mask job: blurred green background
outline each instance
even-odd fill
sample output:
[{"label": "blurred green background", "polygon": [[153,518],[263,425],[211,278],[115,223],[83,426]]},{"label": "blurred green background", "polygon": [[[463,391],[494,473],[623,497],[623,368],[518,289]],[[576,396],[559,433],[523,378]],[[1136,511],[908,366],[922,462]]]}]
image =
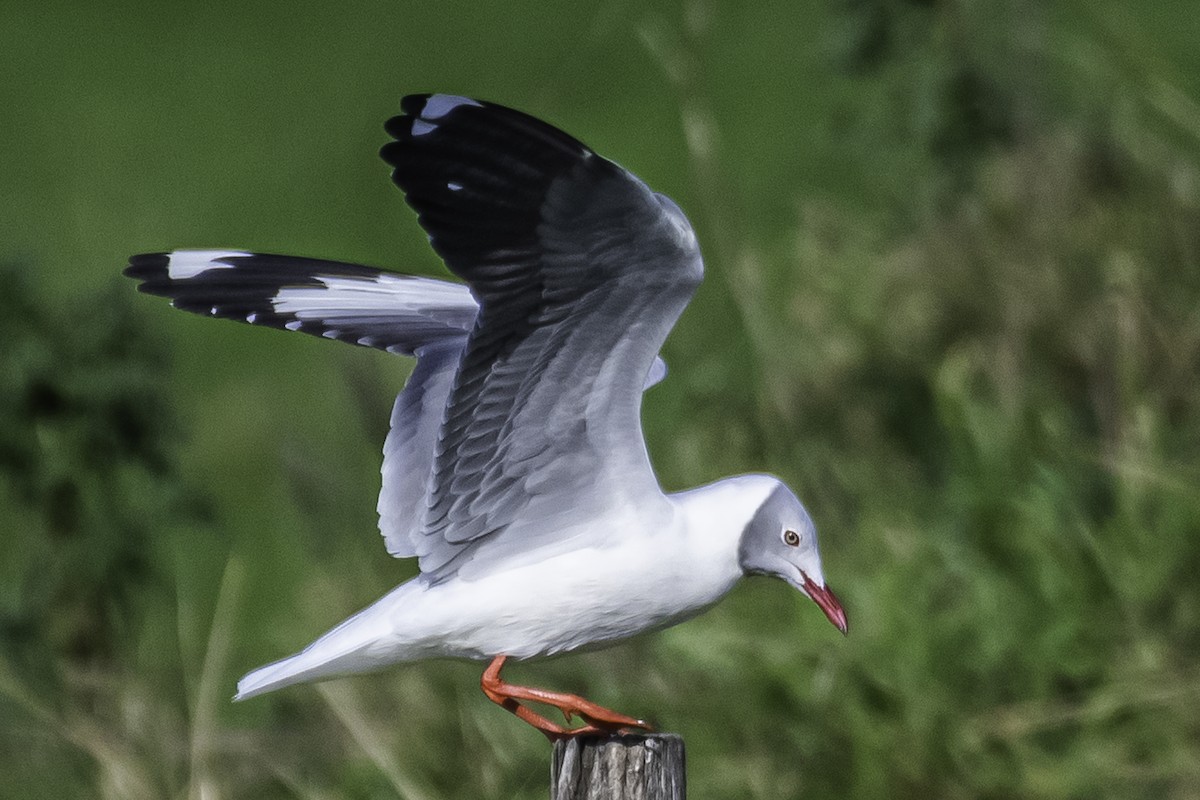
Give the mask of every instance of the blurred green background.
[{"label": "blurred green background", "polygon": [[849,609],[852,635],[843,640],[813,606],[776,581],[748,581],[703,618],[608,651],[514,666],[510,679],[579,691],[686,737],[692,798],[1200,798],[1200,17],[1192,0],[838,0],[566,4],[437,2],[8,2],[0,15],[0,797],[11,798],[533,798],[546,796],[549,749],[540,736],[484,700],[473,663],[425,663],[230,704],[237,676],[296,649],[414,572],[414,565],[386,558],[373,514],[387,413],[409,365],[375,352],[180,314],[118,276],[129,253],[183,247],[246,248],[349,260],[434,275],[445,274],[376,154],[402,93],[437,90],[490,98],[550,119],[676,198],[697,226],[709,277],[664,350],[673,374],[647,395],[646,435],[665,488],[681,489],[741,471],[774,471],[795,486],[821,527],[827,574]]}]

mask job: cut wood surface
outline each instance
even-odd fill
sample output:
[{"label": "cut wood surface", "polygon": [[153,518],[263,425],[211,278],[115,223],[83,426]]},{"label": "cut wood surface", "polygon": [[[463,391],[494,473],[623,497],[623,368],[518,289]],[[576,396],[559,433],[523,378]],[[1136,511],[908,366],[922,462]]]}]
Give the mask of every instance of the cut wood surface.
[{"label": "cut wood surface", "polygon": [[684,800],[686,795],[684,742],[680,736],[673,734],[624,734],[611,736],[591,736],[560,740],[554,746],[551,774],[551,800]]}]

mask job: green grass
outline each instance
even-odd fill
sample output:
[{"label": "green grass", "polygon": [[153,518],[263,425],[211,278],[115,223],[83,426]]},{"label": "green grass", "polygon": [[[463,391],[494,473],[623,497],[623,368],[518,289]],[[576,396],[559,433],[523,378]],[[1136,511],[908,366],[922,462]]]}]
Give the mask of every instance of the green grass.
[{"label": "green grass", "polygon": [[872,0],[742,4],[604,2],[582,15],[533,3],[212,5],[177,8],[135,0],[118,4],[18,3],[0,27],[0,153],[0,279],[0,613],[0,797],[504,798],[545,796],[549,753],[544,740],[482,698],[476,664],[428,663],[229,704],[239,674],[292,651],[414,572],[384,554],[373,512],[386,413],[408,367],[392,357],[175,313],[116,276],[130,252],[188,246],[242,247],[362,261],[425,274],[444,274],[374,153],[402,93],[438,89],[492,98],[554,120],[677,199],[699,229],[709,276],[666,347],[671,378],[647,394],[646,437],[665,487],[676,490],[742,471],[774,471],[795,486],[821,528],[827,575],[851,613],[846,640],[786,586],[755,579],[697,621],[602,652],[515,666],[512,678],[575,690],[685,735],[692,798],[1200,797],[1200,117],[1200,20],[1186,3]]}]

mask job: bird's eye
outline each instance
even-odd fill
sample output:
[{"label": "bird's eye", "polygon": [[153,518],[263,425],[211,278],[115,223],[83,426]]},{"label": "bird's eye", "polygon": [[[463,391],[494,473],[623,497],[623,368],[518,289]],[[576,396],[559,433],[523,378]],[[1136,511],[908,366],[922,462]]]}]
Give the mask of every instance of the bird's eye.
[{"label": "bird's eye", "polygon": [[783,540],[786,545],[793,547],[799,546],[800,538],[796,531],[790,530],[785,530],[783,534]]}]

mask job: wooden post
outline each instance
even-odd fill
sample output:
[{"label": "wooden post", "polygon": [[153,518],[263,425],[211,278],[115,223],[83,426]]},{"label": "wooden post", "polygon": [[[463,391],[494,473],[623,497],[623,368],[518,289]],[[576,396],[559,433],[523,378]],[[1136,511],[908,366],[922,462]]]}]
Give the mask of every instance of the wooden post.
[{"label": "wooden post", "polygon": [[585,736],[556,741],[554,745],[551,775],[551,800],[685,800],[685,756],[683,738],[674,734],[622,734],[610,736]]}]

